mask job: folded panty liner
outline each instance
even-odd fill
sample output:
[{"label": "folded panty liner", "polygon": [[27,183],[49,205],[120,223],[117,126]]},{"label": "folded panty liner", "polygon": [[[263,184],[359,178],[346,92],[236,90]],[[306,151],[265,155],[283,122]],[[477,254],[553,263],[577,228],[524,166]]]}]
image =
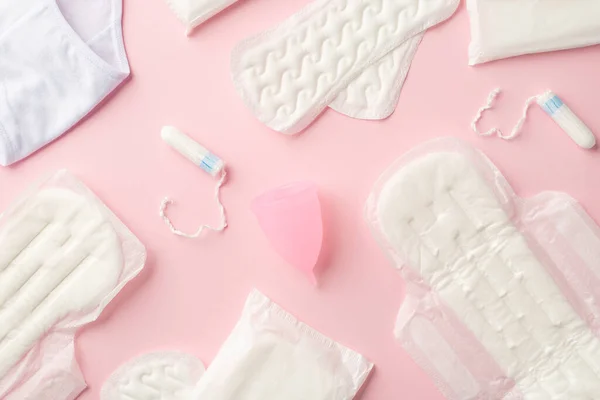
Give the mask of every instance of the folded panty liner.
[{"label": "folded panty liner", "polygon": [[484,0],[466,0],[471,28],[471,43],[469,47],[469,63],[473,65],[499,59],[526,54],[568,49],[600,44],[600,2],[593,0]]},{"label": "folded panty liner", "polygon": [[129,67],[124,48],[121,28],[122,0],[2,0],[0,4],[0,165],[8,165],[26,157],[63,134],[93,109],[129,75]]},{"label": "folded panty liner", "polygon": [[178,352],[158,352],[143,355],[118,368],[103,386],[101,393],[101,400],[189,400],[194,388],[197,384],[204,372],[204,367],[201,361],[192,355]]},{"label": "folded panty liner", "polygon": [[74,336],[77,329],[95,320],[108,303],[143,267],[146,255],[144,246],[82,183],[65,171],[61,171],[43,181],[5,211],[0,218],[0,398],[10,400],[39,399],[68,400],[75,399],[86,386],[74,356]]},{"label": "folded panty liner", "polygon": [[331,102],[334,108],[353,116],[383,118],[391,113],[423,31],[449,18],[458,7],[459,0],[367,0],[363,1],[343,0],[316,0],[278,26],[244,41],[235,48],[232,55],[232,74],[235,85],[242,98],[258,119],[276,131],[291,134],[304,130]]},{"label": "folded panty liner", "polygon": [[238,1],[239,0],[166,0],[170,8],[185,26],[188,34],[196,27]]},{"label": "folded panty liner", "polygon": [[255,289],[249,296],[241,318],[200,381],[191,400],[280,400],[284,399],[337,400],[352,400],[364,383],[372,369],[372,364],[363,356],[335,342],[299,321]]},{"label": "folded panty liner", "polygon": [[395,335],[416,361],[429,373],[445,396],[451,400],[484,399],[578,400],[597,399],[600,393],[600,341],[597,335],[600,330],[600,266],[600,229],[572,198],[563,193],[545,192],[527,200],[517,197],[503,176],[484,155],[465,144],[454,140],[440,140],[423,145],[402,157],[378,180],[367,206],[368,218],[379,241],[407,282],[407,294],[398,316]]}]

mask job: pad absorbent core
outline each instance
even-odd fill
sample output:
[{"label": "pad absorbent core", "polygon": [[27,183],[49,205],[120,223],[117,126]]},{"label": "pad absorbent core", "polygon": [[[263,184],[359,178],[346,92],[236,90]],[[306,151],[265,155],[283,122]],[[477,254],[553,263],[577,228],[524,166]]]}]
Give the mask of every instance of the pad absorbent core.
[{"label": "pad absorbent core", "polygon": [[440,140],[420,147],[401,158],[380,178],[368,203],[368,217],[380,242],[407,281],[407,295],[398,317],[396,335],[413,357],[431,376],[448,399],[596,400],[600,393],[600,341],[598,337],[599,295],[597,258],[600,247],[600,229],[572,198],[562,193],[546,192],[530,199],[519,199],[495,166],[482,154],[465,144],[452,140]]},{"label": "pad absorbent core", "polygon": [[145,262],[145,248],[93,194],[67,172],[61,171],[19,201],[0,217],[0,398],[8,400],[39,399],[73,399],[86,387],[74,357],[74,334],[78,328],[96,319],[102,310],[127,282],[139,273]]}]

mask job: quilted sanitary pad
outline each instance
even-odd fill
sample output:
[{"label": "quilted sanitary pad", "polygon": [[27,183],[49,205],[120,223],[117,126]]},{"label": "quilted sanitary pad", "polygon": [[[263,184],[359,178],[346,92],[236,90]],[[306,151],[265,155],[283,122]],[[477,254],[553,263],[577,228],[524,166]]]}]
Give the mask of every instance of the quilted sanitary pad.
[{"label": "quilted sanitary pad", "polygon": [[74,337],[76,329],[96,319],[102,310],[121,288],[141,270],[145,261],[145,248],[110,211],[78,181],[62,170],[5,212],[0,219],[0,398],[7,400],[39,399],[68,400],[76,398],[86,385],[77,366],[74,355]]},{"label": "quilted sanitary pad", "polygon": [[189,400],[195,387],[205,370],[201,361],[192,355],[176,352],[166,352],[162,353],[150,353],[139,357],[124,365],[115,372],[103,386],[101,394],[101,400]]},{"label": "quilted sanitary pad", "polygon": [[368,203],[368,217],[380,242],[407,281],[407,296],[398,316],[396,335],[413,357],[432,377],[448,399],[592,400],[600,397],[600,341],[597,336],[599,326],[600,272],[597,261],[600,256],[600,229],[570,197],[561,193],[543,193],[533,198],[524,200],[517,197],[499,172],[484,155],[460,142],[443,140],[427,144],[406,154],[381,177]]},{"label": "quilted sanitary pad", "polygon": [[235,48],[232,55],[232,75],[238,92],[258,119],[276,131],[291,134],[304,130],[331,102],[334,109],[349,115],[361,118],[384,118],[393,111],[410,64],[425,30],[449,18],[458,7],[459,0],[316,0],[277,27],[246,40]]}]

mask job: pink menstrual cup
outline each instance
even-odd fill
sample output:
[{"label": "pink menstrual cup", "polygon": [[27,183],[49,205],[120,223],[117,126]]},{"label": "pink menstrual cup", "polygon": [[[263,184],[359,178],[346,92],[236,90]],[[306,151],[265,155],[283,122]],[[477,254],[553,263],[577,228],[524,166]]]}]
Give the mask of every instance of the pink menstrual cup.
[{"label": "pink menstrual cup", "polygon": [[277,252],[290,264],[305,273],[313,284],[317,283],[314,271],[321,249],[323,237],[323,226],[320,203],[317,192],[317,187],[314,183],[306,182],[299,182],[286,185],[267,192],[256,198],[251,204],[251,208],[257,217],[259,224]]}]

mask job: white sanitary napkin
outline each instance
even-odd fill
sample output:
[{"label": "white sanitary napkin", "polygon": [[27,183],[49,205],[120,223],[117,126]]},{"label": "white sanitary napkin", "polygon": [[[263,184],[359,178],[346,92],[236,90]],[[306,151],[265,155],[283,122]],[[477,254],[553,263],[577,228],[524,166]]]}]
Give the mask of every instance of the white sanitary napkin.
[{"label": "white sanitary napkin", "polygon": [[518,198],[499,171],[484,155],[465,144],[452,140],[442,140],[426,144],[410,152],[393,165],[379,180],[368,202],[368,217],[381,244],[407,281],[407,295],[398,317],[395,334],[413,357],[432,377],[448,400],[492,399],[563,400],[590,400],[599,398],[600,390],[600,310],[598,306],[600,299],[600,229],[573,199],[564,193],[546,192],[529,199]]},{"label": "white sanitary napkin", "polygon": [[101,400],[190,400],[194,388],[204,372],[204,367],[201,361],[192,355],[176,352],[158,352],[144,355],[133,360],[124,365],[115,372],[104,385],[101,392]]},{"label": "white sanitary napkin", "polygon": [[232,74],[235,85],[242,98],[258,119],[274,130],[289,134],[301,132],[329,105],[336,110],[353,117],[369,119],[384,119],[393,112],[411,63],[425,30],[449,18],[457,9],[460,0],[316,0],[278,26],[244,41],[235,48],[232,55]]},{"label": "white sanitary napkin", "polygon": [[73,126],[95,107],[129,75],[129,68],[124,48],[121,27],[122,0],[99,0],[91,1],[69,0],[2,0],[0,4],[0,165],[7,165],[18,161],[51,142]]},{"label": "white sanitary napkin", "polygon": [[239,0],[166,0],[168,5],[175,14],[186,27],[186,33],[190,34],[193,29],[225,9],[238,1]]},{"label": "white sanitary napkin", "polygon": [[249,297],[240,320],[197,386],[192,400],[293,400],[352,400],[367,378],[373,365],[361,355],[331,340],[299,321],[259,292],[254,290]]},{"label": "white sanitary napkin", "polygon": [[76,398],[86,385],[74,357],[74,336],[77,329],[96,319],[104,308],[126,283],[138,274],[144,265],[146,253],[144,247],[114,215],[81,183],[65,171],[60,171],[11,206],[0,218],[0,398],[7,400],[70,400]]},{"label": "white sanitary napkin", "polygon": [[471,43],[469,49],[469,63],[473,65],[499,59],[526,54],[568,49],[600,44],[600,1],[594,0],[467,0],[467,8],[469,13],[471,26]]}]

